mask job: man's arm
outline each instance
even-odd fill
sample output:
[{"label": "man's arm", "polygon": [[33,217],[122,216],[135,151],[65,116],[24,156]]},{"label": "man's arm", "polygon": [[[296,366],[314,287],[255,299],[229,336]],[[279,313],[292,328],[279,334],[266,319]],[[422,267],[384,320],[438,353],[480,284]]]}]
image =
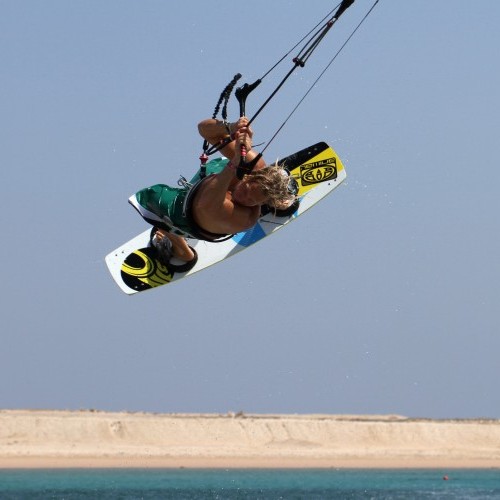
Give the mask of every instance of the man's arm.
[{"label": "man's arm", "polygon": [[[204,120],[198,124],[198,128],[200,135],[212,145],[216,145],[222,140],[230,135],[234,139],[238,139],[238,133],[245,143],[247,135],[252,140],[253,135],[253,131],[248,125],[248,118],[242,116],[237,122],[225,124],[224,122],[214,119],[208,119]],[[240,148],[238,140],[233,140],[226,145],[220,150],[223,155],[228,158],[237,166],[240,160]],[[247,144],[247,154],[246,158],[249,162],[259,154],[251,149],[251,141],[249,147]],[[265,167],[265,162],[261,157],[254,168],[257,170]]]}]

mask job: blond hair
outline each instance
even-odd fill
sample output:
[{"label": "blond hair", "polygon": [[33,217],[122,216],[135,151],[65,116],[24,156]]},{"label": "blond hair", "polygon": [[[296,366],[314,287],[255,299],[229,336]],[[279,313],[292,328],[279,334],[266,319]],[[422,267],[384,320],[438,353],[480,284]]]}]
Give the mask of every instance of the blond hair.
[{"label": "blond hair", "polygon": [[289,191],[290,175],[286,169],[279,165],[273,164],[244,176],[244,179],[258,184],[264,195],[268,197],[267,205],[280,209],[290,206],[296,199],[296,195]]}]

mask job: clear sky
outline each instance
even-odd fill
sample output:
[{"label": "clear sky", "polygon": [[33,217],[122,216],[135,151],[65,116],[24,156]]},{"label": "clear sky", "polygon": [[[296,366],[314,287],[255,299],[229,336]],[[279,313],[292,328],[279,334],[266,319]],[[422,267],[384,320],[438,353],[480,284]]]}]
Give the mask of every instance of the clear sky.
[{"label": "clear sky", "polygon": [[[1,213],[3,285],[1,291],[0,408],[95,409],[166,412],[212,412],[400,414],[417,417],[500,417],[500,221],[498,140],[500,127],[500,1],[465,2],[460,0],[382,0],[265,154],[272,161],[323,139],[334,147],[344,161],[349,179],[333,194],[287,228],[237,256],[177,284],[128,298],[109,277],[103,256],[147,227],[126,202],[132,192],[158,182],[175,184],[180,174],[191,175],[197,167],[202,144],[195,127],[198,121],[211,115],[222,87],[239,71],[250,84],[261,75],[336,4],[323,1],[255,0],[251,2],[130,0],[0,0],[0,175],[4,201]],[[299,69],[254,125],[256,142],[267,141],[371,5],[371,0],[357,0],[330,32],[303,70]],[[247,110],[250,115],[293,64],[287,62],[248,99]],[[239,111],[234,100],[228,109],[234,119]]]}]

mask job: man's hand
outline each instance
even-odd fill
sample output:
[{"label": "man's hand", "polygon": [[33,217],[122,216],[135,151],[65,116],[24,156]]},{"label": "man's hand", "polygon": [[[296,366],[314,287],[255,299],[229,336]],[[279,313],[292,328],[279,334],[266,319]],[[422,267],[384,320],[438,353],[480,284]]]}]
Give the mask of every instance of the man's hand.
[{"label": "man's hand", "polygon": [[[240,152],[241,146],[245,146],[246,150],[249,151],[252,147],[253,130],[251,128],[248,124],[249,121],[247,117],[241,117],[234,125],[236,130],[234,134],[237,147],[236,156],[240,157],[239,156]],[[239,163],[239,158],[234,159]]]}]

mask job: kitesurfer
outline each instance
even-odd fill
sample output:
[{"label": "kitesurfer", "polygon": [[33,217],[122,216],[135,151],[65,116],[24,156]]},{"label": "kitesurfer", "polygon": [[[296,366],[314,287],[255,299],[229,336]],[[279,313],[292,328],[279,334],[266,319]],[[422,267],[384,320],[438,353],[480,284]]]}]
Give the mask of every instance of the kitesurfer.
[{"label": "kitesurfer", "polygon": [[199,171],[189,183],[185,182],[182,188],[175,188],[162,184],[143,189],[131,197],[129,201],[145,220],[154,226],[151,243],[158,250],[160,258],[167,264],[173,256],[187,263],[181,268],[184,272],[195,266],[197,259],[196,251],[188,245],[185,236],[208,241],[217,241],[254,226],[261,214],[261,208],[264,204],[280,210],[293,204],[296,198],[296,192],[290,188],[290,178],[285,168],[275,165],[267,166],[261,156],[254,166],[252,172],[245,174],[241,180],[237,178],[237,168],[240,163],[243,145],[246,152],[245,162],[250,162],[259,155],[252,149],[253,131],[246,117],[241,117],[237,122],[231,123],[215,119],[207,119],[199,123],[198,129],[202,137],[211,144],[218,144],[229,135],[233,140],[226,143],[220,150],[225,157],[212,160],[206,164],[207,177],[201,177]]}]

